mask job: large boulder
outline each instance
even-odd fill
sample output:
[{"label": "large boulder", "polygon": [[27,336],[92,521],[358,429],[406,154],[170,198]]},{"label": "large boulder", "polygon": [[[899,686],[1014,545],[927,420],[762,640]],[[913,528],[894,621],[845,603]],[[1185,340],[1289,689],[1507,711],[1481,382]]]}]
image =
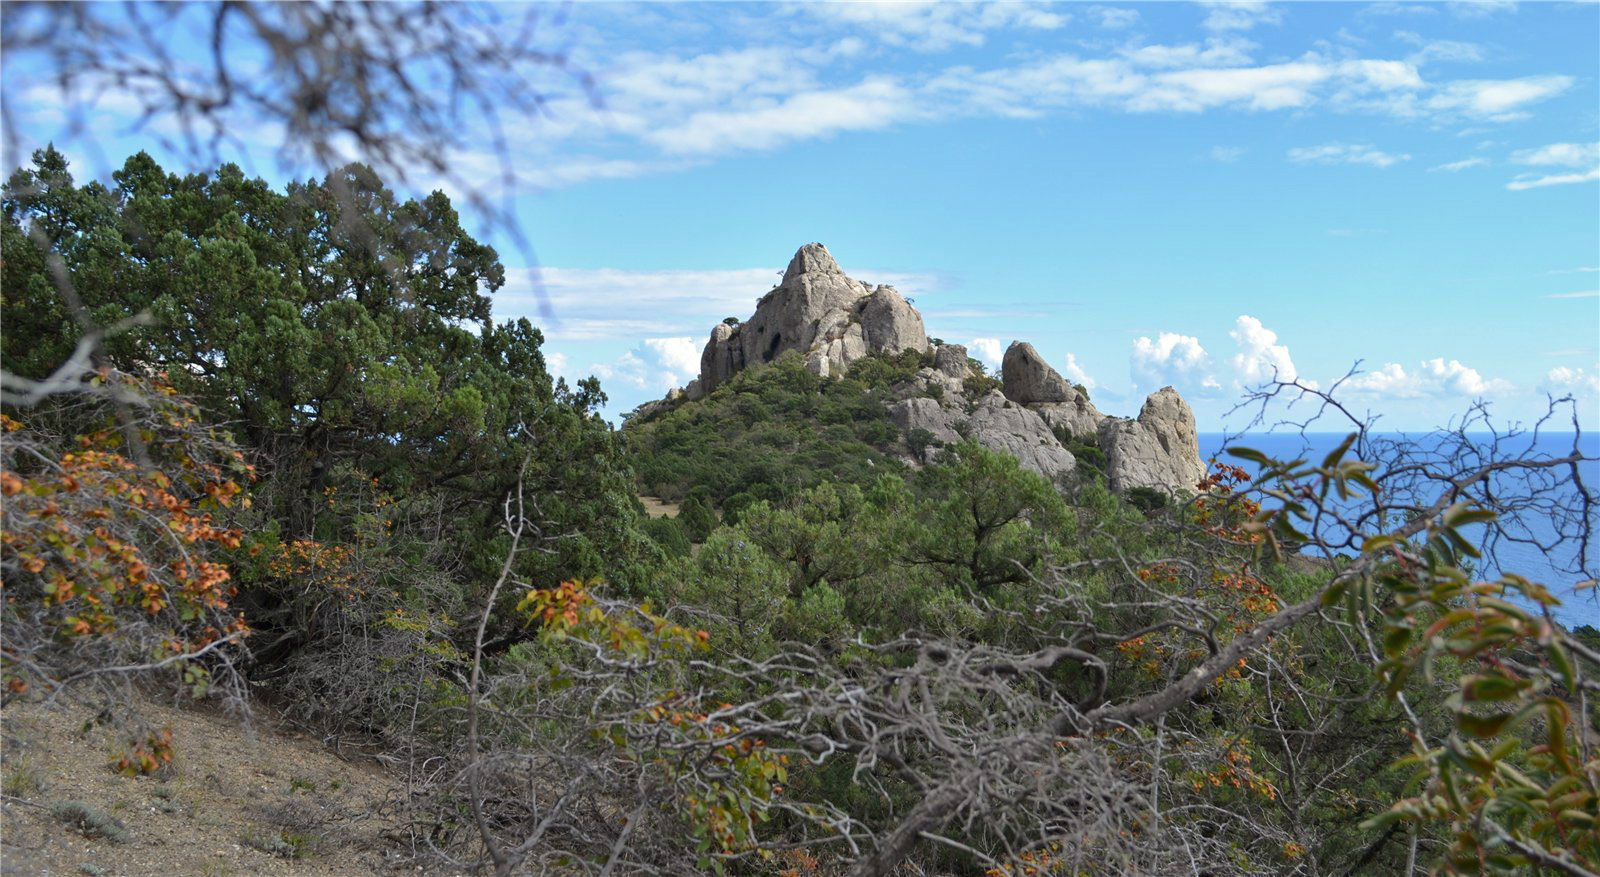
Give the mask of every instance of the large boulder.
[{"label": "large boulder", "polygon": [[1075,401],[1080,395],[1068,382],[1055,371],[1030,343],[1017,341],[1008,346],[1002,361],[1002,385],[1004,395],[1009,399],[1023,405],[1038,403],[1059,403]]},{"label": "large boulder", "polygon": [[879,285],[860,308],[860,321],[866,337],[868,348],[873,354],[894,355],[907,350],[927,351],[929,344],[920,314],[891,286]]},{"label": "large boulder", "polygon": [[744,367],[745,362],[742,345],[738,340],[743,326],[720,323],[712,329],[709,341],[703,350],[700,365],[700,392],[707,393],[728,379],[736,372]]},{"label": "large boulder", "polygon": [[1122,492],[1135,488],[1151,488],[1175,495],[1182,492],[1194,492],[1206,469],[1200,459],[1196,422],[1192,411],[1173,387],[1166,387],[1148,397],[1137,419],[1107,418],[1099,426],[1098,442],[1107,459],[1107,475],[1112,490]]},{"label": "large boulder", "polygon": [[935,351],[935,368],[944,374],[959,381],[963,381],[972,374],[968,359],[967,349],[962,345],[944,344],[937,347]]},{"label": "large boulder", "polygon": [[742,324],[715,328],[701,356],[701,391],[706,394],[747,365],[770,362],[789,349],[802,351],[811,370],[822,376],[839,376],[853,362],[873,353],[897,353],[907,349],[928,350],[928,342],[920,316],[891,286],[871,286],[846,276],[821,243],[803,245],[791,260],[780,284],[760,299],[754,314]]},{"label": "large boulder", "polygon": [[1050,366],[1031,344],[1019,341],[1011,344],[1005,353],[1002,364],[1002,391],[1007,398],[1024,405],[1039,414],[1051,425],[1094,443],[1103,416],[1086,397]]}]

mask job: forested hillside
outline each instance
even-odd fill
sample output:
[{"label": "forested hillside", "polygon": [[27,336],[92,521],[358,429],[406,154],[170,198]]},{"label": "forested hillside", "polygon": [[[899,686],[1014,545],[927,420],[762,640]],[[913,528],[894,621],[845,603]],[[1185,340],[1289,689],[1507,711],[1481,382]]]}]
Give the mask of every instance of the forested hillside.
[{"label": "forested hillside", "polygon": [[[105,184],[76,182],[60,153],[43,149],[5,184],[0,361],[4,371],[2,670],[7,704],[73,698],[101,709],[115,750],[88,770],[159,776],[185,756],[139,706],[147,697],[272,704],[333,740],[358,738],[381,753],[397,779],[378,867],[425,873],[1057,876],[1062,875],[1595,873],[1600,856],[1600,630],[1557,625],[1547,607],[1594,596],[1570,584],[1476,575],[1498,526],[1540,514],[1561,541],[1594,538],[1593,460],[1446,434],[1407,449],[1372,444],[1358,421],[1343,448],[1319,460],[1277,460],[1243,449],[1174,491],[1149,488],[1118,455],[1192,415],[1157,418],[1164,395],[1094,435],[1062,425],[1083,388],[1026,404],[948,344],[840,353],[857,324],[840,318],[820,360],[802,349],[741,362],[704,391],[655,405],[612,428],[599,382],[552,379],[533,322],[495,322],[490,305],[506,276],[496,251],[475,240],[444,193],[406,201],[360,164],[279,190],[233,166],[177,177],[138,153]],[[1063,465],[1042,473],[977,423],[1048,423],[1024,450],[1047,447]],[[682,501],[678,517],[649,519],[636,496]],[[911,410],[946,417],[943,436],[899,416]],[[709,351],[732,356],[732,327],[714,331]],[[1334,401],[1310,386],[1276,385],[1316,401]]]}]

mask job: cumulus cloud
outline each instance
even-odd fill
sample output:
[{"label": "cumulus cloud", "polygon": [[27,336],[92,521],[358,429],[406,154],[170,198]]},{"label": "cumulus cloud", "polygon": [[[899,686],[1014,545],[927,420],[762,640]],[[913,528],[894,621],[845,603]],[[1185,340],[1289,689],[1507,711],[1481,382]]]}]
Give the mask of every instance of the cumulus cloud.
[{"label": "cumulus cloud", "polygon": [[1600,395],[1600,375],[1588,373],[1584,368],[1574,368],[1566,366],[1558,366],[1550,370],[1540,388],[1542,392],[1554,395]]},{"label": "cumulus cloud", "polygon": [[986,363],[992,368],[998,367],[1002,363],[1003,353],[1000,339],[995,337],[973,338],[966,347],[973,352],[978,359]]},{"label": "cumulus cloud", "polygon": [[1167,385],[1200,395],[1216,395],[1222,386],[1208,372],[1210,358],[1196,337],[1161,331],[1155,341],[1143,335],[1134,341],[1130,362],[1130,373],[1136,385],[1141,388],[1152,389]]},{"label": "cumulus cloud", "polygon": [[1062,373],[1069,382],[1080,385],[1087,389],[1092,390],[1096,389],[1098,384],[1094,378],[1086,373],[1077,360],[1074,354],[1070,352],[1066,356],[1066,362]]},{"label": "cumulus cloud", "polygon": [[1288,151],[1288,160],[1299,163],[1342,164],[1364,164],[1382,168],[1386,168],[1411,158],[1410,154],[1395,154],[1387,153],[1365,144],[1328,143],[1320,146],[1292,148]]},{"label": "cumulus cloud", "polygon": [[644,346],[653,353],[660,364],[667,372],[670,386],[678,386],[699,373],[701,349],[692,338],[685,336],[675,337],[645,339]]},{"label": "cumulus cloud", "polygon": [[1274,380],[1288,382],[1297,380],[1298,374],[1287,346],[1279,343],[1277,334],[1263,325],[1259,319],[1242,314],[1236,320],[1235,327],[1230,333],[1239,350],[1231,359],[1237,380],[1245,386],[1255,386]]},{"label": "cumulus cloud", "polygon": [[1234,162],[1240,159],[1246,150],[1241,147],[1221,146],[1214,146],[1210,151],[1210,157],[1218,162],[1230,163]]},{"label": "cumulus cloud", "polygon": [[1504,394],[1512,389],[1511,383],[1498,379],[1485,379],[1478,371],[1452,359],[1436,358],[1422,361],[1416,371],[1408,371],[1400,364],[1391,362],[1374,371],[1358,375],[1345,382],[1344,389],[1352,393],[1398,398],[1455,397],[1473,397]]}]

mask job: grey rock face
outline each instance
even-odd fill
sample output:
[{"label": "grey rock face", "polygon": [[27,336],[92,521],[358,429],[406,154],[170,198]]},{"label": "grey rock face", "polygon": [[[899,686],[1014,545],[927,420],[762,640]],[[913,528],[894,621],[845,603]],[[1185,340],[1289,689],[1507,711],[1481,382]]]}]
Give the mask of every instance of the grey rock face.
[{"label": "grey rock face", "polygon": [[1011,454],[1026,468],[1052,479],[1071,472],[1076,466],[1076,459],[1056,439],[1049,426],[1039,414],[1008,401],[999,391],[991,391],[975,407],[970,418],[975,440],[986,448]]},{"label": "grey rock face", "polygon": [[1193,492],[1204,473],[1204,466],[1199,457],[1196,423],[1192,411],[1173,388],[1167,387],[1148,397],[1137,419],[1107,418],[1100,426],[1098,434],[1100,448],[1106,454],[1108,475],[1111,488],[1119,492],[1138,487],[1158,489],[1174,494],[1185,491]]},{"label": "grey rock face", "polygon": [[959,381],[963,381],[972,374],[967,360],[968,356],[966,348],[960,345],[951,345],[947,344],[937,347],[935,354],[935,367],[941,372]]},{"label": "grey rock face", "polygon": [[1097,442],[1098,429],[1105,417],[1082,394],[1076,394],[1076,400],[1069,402],[1045,403],[1036,403],[1026,407],[1039,414],[1053,427],[1062,427],[1076,437],[1092,443]]},{"label": "grey rock face", "polygon": [[793,257],[780,284],[761,299],[750,319],[737,327],[720,326],[714,329],[702,356],[700,379],[703,392],[709,392],[747,365],[772,361],[787,350],[799,350],[807,355],[807,367],[821,376],[839,376],[851,363],[871,353],[896,353],[906,349],[927,350],[928,343],[920,316],[891,286],[873,287],[845,276],[823,245],[814,243],[803,246]]},{"label": "grey rock face", "polygon": [[860,316],[870,351],[877,354],[893,355],[908,350],[927,351],[929,344],[920,314],[892,287],[880,284],[861,307]]},{"label": "grey rock face", "polygon": [[1006,397],[1020,404],[1073,402],[1081,395],[1050,366],[1030,343],[1017,341],[1012,343],[1005,352],[1002,364],[1002,377],[1003,391]]},{"label": "grey rock face", "polygon": [[1007,401],[999,392],[992,392],[979,401],[969,415],[960,406],[947,400],[943,402],[924,397],[904,399],[890,406],[890,420],[907,433],[917,428],[925,429],[941,442],[948,444],[959,442],[965,434],[987,449],[1013,455],[1023,467],[1052,479],[1074,470],[1077,461],[1052,435],[1049,427],[1038,414]]}]

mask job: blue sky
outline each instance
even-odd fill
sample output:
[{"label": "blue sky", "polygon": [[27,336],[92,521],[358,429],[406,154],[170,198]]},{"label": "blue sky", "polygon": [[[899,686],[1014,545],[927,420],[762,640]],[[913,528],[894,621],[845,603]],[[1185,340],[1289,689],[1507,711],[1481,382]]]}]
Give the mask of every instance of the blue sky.
[{"label": "blue sky", "polygon": [[[1224,418],[1245,387],[1280,373],[1330,386],[1360,361],[1339,396],[1397,430],[1441,426],[1481,397],[1502,423],[1539,417],[1548,393],[1578,395],[1586,429],[1600,426],[1600,12],[1596,3],[1352,4],[576,4],[553,35],[595,79],[602,107],[555,81],[546,116],[513,121],[517,216],[540,261],[539,279],[556,319],[540,318],[532,271],[517,248],[499,240],[513,279],[495,303],[498,316],[532,316],[545,327],[552,366],[570,378],[599,374],[615,415],[689,380],[710,327],[724,316],[746,316],[801,243],[823,241],[852,277],[897,285],[921,309],[931,333],[993,362],[1012,339],[1028,340],[1111,414],[1134,414],[1146,393],[1173,383],[1195,407],[1203,432],[1241,424]],[[56,98],[20,88],[24,140],[62,139]],[[115,125],[115,102],[95,111],[101,151],[110,157],[157,144]],[[458,156],[467,173],[495,166],[488,148]],[[103,169],[81,149],[79,165]]]}]

